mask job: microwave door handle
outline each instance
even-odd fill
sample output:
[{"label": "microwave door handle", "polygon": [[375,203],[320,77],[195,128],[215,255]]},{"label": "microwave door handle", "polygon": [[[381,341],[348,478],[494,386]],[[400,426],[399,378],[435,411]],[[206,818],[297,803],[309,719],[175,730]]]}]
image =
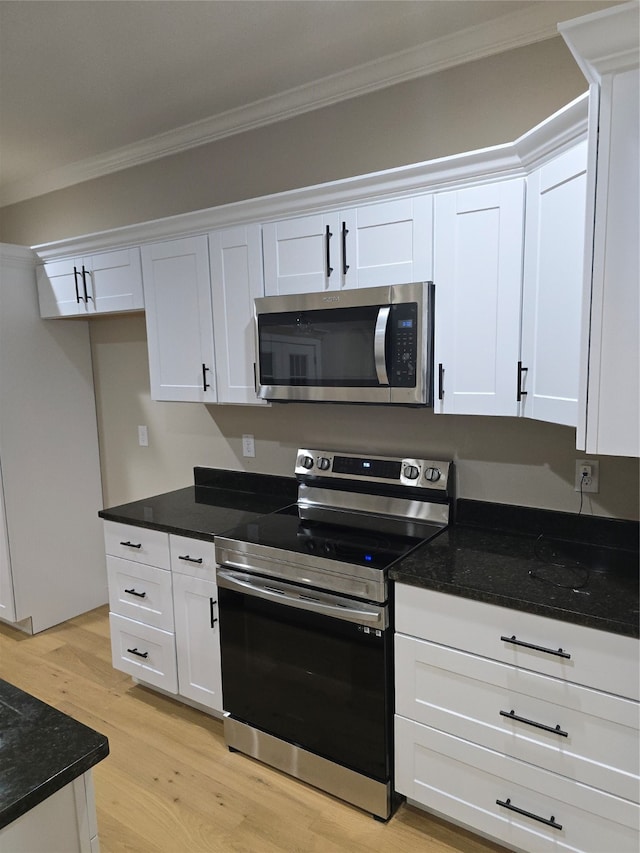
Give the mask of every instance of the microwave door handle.
[{"label": "microwave door handle", "polygon": [[386,361],[385,347],[387,328],[390,311],[390,306],[384,306],[379,309],[376,322],[374,337],[374,353],[376,373],[378,380],[381,385],[389,385]]}]

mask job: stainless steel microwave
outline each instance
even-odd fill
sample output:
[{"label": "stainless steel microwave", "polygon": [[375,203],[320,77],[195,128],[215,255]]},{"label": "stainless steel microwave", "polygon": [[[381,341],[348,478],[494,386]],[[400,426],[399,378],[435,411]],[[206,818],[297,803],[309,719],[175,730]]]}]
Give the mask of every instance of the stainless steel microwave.
[{"label": "stainless steel microwave", "polygon": [[256,354],[256,389],[259,397],[267,400],[364,403],[431,406],[433,402],[433,319],[434,285],[430,282],[415,283],[341,291],[266,297],[255,299]]}]

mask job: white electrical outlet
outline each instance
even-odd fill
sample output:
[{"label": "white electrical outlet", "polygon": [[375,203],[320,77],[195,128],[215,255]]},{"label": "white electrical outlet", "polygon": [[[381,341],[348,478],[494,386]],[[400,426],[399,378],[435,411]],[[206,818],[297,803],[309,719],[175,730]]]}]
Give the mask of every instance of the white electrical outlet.
[{"label": "white electrical outlet", "polygon": [[146,425],[138,425],[138,441],[140,446],[147,447],[148,445],[148,430]]},{"label": "white electrical outlet", "polygon": [[242,441],[243,457],[255,457],[255,449],[254,436],[251,434],[243,434]]},{"label": "white electrical outlet", "polygon": [[597,493],[599,490],[599,462],[595,460],[576,460],[575,483],[574,490],[584,493]]}]

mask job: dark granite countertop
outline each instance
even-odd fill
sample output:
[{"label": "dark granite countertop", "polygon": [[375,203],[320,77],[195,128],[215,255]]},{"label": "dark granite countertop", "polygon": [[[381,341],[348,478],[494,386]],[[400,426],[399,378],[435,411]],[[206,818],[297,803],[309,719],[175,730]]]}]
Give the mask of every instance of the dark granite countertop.
[{"label": "dark granite countertop", "polygon": [[[635,637],[639,636],[638,591],[638,523],[467,500],[456,501],[456,522],[439,536],[420,547],[390,569],[390,576],[393,580]],[[193,486],[104,510],[98,514],[105,519],[208,540],[254,518],[296,502],[297,482],[294,478],[195,467]]]},{"label": "dark granite countertop", "polygon": [[98,763],[109,754],[108,738],[5,681],[0,680],[0,829],[6,826]]},{"label": "dark granite countertop", "polygon": [[297,481],[293,478],[205,468],[194,468],[195,485],[100,511],[99,515],[104,519],[211,541],[214,537],[254,518],[281,508],[295,502],[297,497]]},{"label": "dark granite countertop", "polygon": [[[499,505],[490,508],[491,518],[487,518],[487,504],[471,507],[472,502],[459,502],[465,505],[456,523],[430,542],[418,548],[391,569],[390,576],[395,581],[452,594],[633,637],[639,637],[639,567],[637,545],[638,523],[606,519],[578,520],[580,529],[573,529],[577,517],[561,518],[564,514],[505,507],[501,514]],[[589,541],[565,538],[569,532]]]}]

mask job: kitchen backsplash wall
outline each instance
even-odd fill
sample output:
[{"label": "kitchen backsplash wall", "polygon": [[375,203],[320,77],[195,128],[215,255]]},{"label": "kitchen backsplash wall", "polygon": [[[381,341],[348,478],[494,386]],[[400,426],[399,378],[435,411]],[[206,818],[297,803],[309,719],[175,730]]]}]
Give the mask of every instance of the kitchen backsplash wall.
[{"label": "kitchen backsplash wall", "polygon": [[[579,510],[581,496],[573,490],[575,461],[584,456],[575,450],[575,429],[523,419],[433,415],[432,410],[350,405],[276,404],[272,406],[208,406],[192,403],[162,403],[150,401],[145,325],[143,315],[94,319],[91,324],[105,503],[106,507],[192,484],[192,467],[200,465],[291,476],[297,448],[302,445],[319,448],[453,458],[457,466],[459,497],[574,512]],[[583,512],[597,515],[639,519],[638,459],[600,457],[600,493],[584,499]],[[252,434],[255,439],[256,458],[242,457],[242,434]],[[148,426],[149,447],[138,446],[137,425]]]}]

